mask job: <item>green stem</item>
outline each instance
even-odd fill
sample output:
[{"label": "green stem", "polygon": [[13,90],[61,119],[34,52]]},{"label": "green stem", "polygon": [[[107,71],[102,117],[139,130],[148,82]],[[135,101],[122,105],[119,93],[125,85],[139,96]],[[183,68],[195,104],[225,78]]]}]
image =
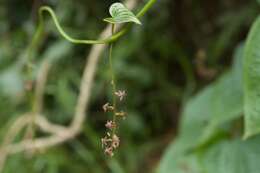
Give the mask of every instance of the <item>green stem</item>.
[{"label": "green stem", "polygon": [[137,14],[136,16],[139,18],[143,16],[156,2],[158,0],[149,0],[144,6]]},{"label": "green stem", "polygon": [[[27,55],[27,59],[26,63],[27,69],[27,73],[29,80],[32,79],[33,79],[33,69],[32,65],[33,58],[32,53],[33,55],[33,49],[34,51],[36,46],[37,47],[39,42],[40,42],[43,30],[43,25],[44,24],[40,23],[37,28],[36,32],[33,37],[32,41],[29,47],[28,46]],[[33,94],[30,94],[31,105],[32,107],[32,112],[34,113],[36,112],[35,101],[34,103],[35,98],[34,98]]]},{"label": "green stem", "polygon": [[[29,81],[27,82],[32,82],[33,76],[33,66],[32,62],[33,58],[33,52],[38,45],[42,37],[43,27],[43,23],[39,23],[39,24],[35,33],[30,44],[26,50],[26,59],[25,63],[26,67],[26,72],[27,78]],[[28,91],[27,93],[29,102],[30,102],[32,114],[32,121],[28,127],[26,134],[27,137],[33,138],[34,134],[34,130],[35,128],[34,126],[37,113],[36,103],[35,100],[35,96],[33,92],[32,91]],[[39,17],[42,18],[41,16]],[[41,20],[43,19],[39,19]]]},{"label": "green stem", "polygon": [[[111,77],[112,93],[112,99],[113,103],[112,103],[114,108],[113,111],[113,121],[116,125],[116,110],[117,112],[116,98],[115,94],[116,90],[116,86],[115,75],[113,65],[112,53],[113,51],[113,44],[111,41],[109,49],[109,65]],[[115,31],[115,24],[112,24],[112,33],[111,31],[112,35],[113,35]],[[112,132],[112,135],[116,134],[115,133],[116,128],[114,128]]]},{"label": "green stem", "polygon": [[[34,34],[31,42],[29,46],[26,51],[27,57],[27,63],[31,61],[32,59],[32,53],[38,45],[38,44],[41,39],[43,31],[43,24],[41,21],[37,27],[35,34]],[[42,21],[43,19],[43,18],[41,15],[39,20]],[[27,64],[30,66],[31,66],[31,64]]]}]

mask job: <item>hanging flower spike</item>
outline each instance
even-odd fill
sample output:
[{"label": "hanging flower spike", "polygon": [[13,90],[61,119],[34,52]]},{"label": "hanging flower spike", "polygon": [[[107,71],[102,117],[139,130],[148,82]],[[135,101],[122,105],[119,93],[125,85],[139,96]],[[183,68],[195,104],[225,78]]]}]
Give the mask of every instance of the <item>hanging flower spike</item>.
[{"label": "hanging flower spike", "polygon": [[122,101],[126,96],[126,91],[124,90],[119,90],[114,93],[118,98],[119,96],[119,100]]}]

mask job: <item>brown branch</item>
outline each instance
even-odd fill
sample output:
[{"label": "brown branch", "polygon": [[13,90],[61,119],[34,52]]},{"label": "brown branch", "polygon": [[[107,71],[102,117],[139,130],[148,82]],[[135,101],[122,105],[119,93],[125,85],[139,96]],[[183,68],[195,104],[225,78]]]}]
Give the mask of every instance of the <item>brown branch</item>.
[{"label": "brown branch", "polygon": [[42,62],[42,63],[39,74],[36,81],[35,95],[35,99],[34,102],[35,102],[33,110],[34,113],[38,114],[42,112],[43,104],[43,100],[44,92],[46,84],[49,71],[51,65],[48,59],[47,59]]}]

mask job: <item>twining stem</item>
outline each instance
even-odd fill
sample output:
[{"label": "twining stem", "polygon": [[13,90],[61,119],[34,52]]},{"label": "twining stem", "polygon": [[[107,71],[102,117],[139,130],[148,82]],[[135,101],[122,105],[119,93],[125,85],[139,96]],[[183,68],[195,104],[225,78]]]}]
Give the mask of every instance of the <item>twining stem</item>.
[{"label": "twining stem", "polygon": [[[113,32],[111,36],[107,38],[98,40],[87,40],[77,39],[73,38],[66,33],[62,28],[59,22],[55,13],[50,7],[46,6],[41,6],[38,12],[39,16],[39,21],[36,32],[33,37],[31,44],[28,47],[26,53],[27,55],[26,62],[25,62],[27,66],[29,76],[31,76],[32,70],[32,53],[36,46],[37,47],[39,41],[42,35],[44,26],[44,17],[43,13],[46,12],[51,16],[58,31],[66,40],[72,43],[77,44],[107,44],[115,41],[122,36],[129,30],[132,25],[133,24],[128,24],[122,29],[118,32],[117,33]],[[139,18],[143,16],[154,4],[157,0],[149,0],[144,6],[137,14],[136,16]]]},{"label": "twining stem", "polygon": [[[113,47],[113,42],[111,42],[109,48],[109,65],[111,77],[112,93],[113,109],[114,107],[113,112],[113,121],[116,125],[116,110],[117,112],[116,98],[115,94],[116,90],[116,86],[115,75],[113,67],[113,61],[112,57]],[[112,24],[112,28],[111,33],[113,35],[115,31],[115,24]],[[113,128],[112,135],[116,134],[115,133],[116,128]]]},{"label": "twining stem", "polygon": [[[27,57],[26,62],[28,66],[29,71],[31,70],[32,54],[32,52],[37,45],[42,35],[44,23],[44,17],[43,13],[46,12],[51,16],[58,31],[61,35],[63,37],[68,41],[75,44],[107,44],[115,41],[122,36],[131,28],[132,24],[128,24],[122,29],[118,32],[117,33],[113,32],[113,34],[109,37],[104,39],[96,40],[89,40],[77,39],[73,38],[66,33],[62,28],[59,22],[55,13],[50,7],[46,6],[41,6],[38,12],[39,16],[39,22],[37,28],[37,30],[30,45],[27,50]],[[139,18],[143,16],[155,3],[158,0],[149,0],[144,6],[137,14],[136,16]]]},{"label": "twining stem", "polygon": [[[37,27],[35,34],[33,36],[32,40],[30,44],[26,50],[26,61],[25,59],[26,71],[27,77],[29,81],[27,82],[32,82],[33,76],[33,62],[32,64],[33,58],[33,52],[38,45],[42,37],[43,29],[43,23],[39,23],[39,25]],[[30,89],[28,94],[31,102],[32,112],[37,112],[34,100],[36,100],[35,99]],[[43,20],[42,17],[43,16],[40,16],[40,20]]]},{"label": "twining stem", "polygon": [[[39,9],[39,14],[40,18],[39,21],[39,25],[42,25],[44,21],[43,20],[43,13],[44,11],[49,13],[53,20],[55,25],[59,32],[64,38],[70,42],[77,44],[105,44],[110,43],[115,41],[120,37],[124,35],[129,29],[132,24],[128,24],[128,25],[118,32],[107,38],[99,40],[85,40],[77,39],[73,38],[70,36],[64,31],[59,23],[55,13],[51,8],[47,6],[44,6]],[[157,0],[149,0],[144,6],[137,14],[136,16],[139,18],[143,16],[154,4]]]},{"label": "twining stem", "polygon": [[144,6],[137,14],[136,16],[139,18],[143,16],[156,2],[158,0],[149,0]]},{"label": "twining stem", "polygon": [[[33,51],[38,45],[42,37],[43,29],[43,23],[39,23],[39,24],[30,44],[26,50],[26,62],[25,60],[26,68],[26,73],[29,86],[30,85],[32,85],[33,81],[33,66],[32,62],[33,58]],[[29,124],[25,135],[25,138],[31,138],[33,139],[35,132],[34,133],[35,126],[34,128],[36,117],[36,115],[39,113],[37,109],[35,94],[32,91],[31,93],[32,87],[33,86],[30,86],[30,88],[27,92],[28,97],[30,102],[32,114],[32,120]],[[40,16],[40,20],[42,20],[42,16]]]}]

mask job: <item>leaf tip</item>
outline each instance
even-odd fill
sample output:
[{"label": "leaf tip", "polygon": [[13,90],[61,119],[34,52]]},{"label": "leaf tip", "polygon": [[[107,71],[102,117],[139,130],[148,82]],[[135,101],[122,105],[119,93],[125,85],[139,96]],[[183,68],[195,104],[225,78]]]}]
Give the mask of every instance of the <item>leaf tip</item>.
[{"label": "leaf tip", "polygon": [[143,25],[142,24],[140,20],[136,18],[136,19],[135,23],[139,25]]}]

